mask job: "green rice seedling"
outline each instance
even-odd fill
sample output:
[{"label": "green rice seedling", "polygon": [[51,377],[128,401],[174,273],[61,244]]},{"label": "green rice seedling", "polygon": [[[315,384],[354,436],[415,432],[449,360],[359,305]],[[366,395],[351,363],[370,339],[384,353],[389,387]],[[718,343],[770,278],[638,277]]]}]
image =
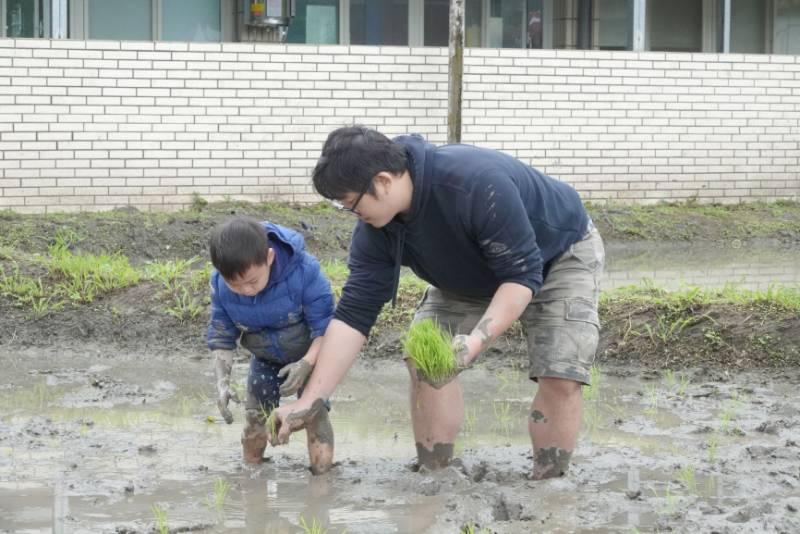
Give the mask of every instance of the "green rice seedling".
[{"label": "green rice seedling", "polygon": [[221,478],[217,478],[214,483],[214,491],[212,499],[209,502],[210,507],[214,509],[218,513],[222,512],[225,502],[231,487],[226,481]]},{"label": "green rice seedling", "polygon": [[587,434],[591,435],[595,433],[599,427],[601,419],[600,412],[596,404],[591,404],[586,406],[583,412],[583,423]]},{"label": "green rice seedling", "polygon": [[497,402],[492,404],[494,413],[496,426],[503,434],[508,435],[510,432],[511,424],[511,403],[507,401]]},{"label": "green rice seedling", "polygon": [[169,529],[167,516],[167,512],[160,505],[156,504],[152,506],[152,512],[154,516],[155,522],[155,531],[159,534],[169,534]]},{"label": "green rice seedling", "polygon": [[717,454],[718,442],[718,438],[715,436],[711,436],[706,443],[708,454],[708,460],[711,464],[715,463],[716,458]]},{"label": "green rice seedling", "polygon": [[694,467],[688,465],[681,468],[678,473],[677,477],[680,482],[684,485],[689,492],[693,493],[697,493],[697,484],[695,475],[695,471]]},{"label": "green rice seedling", "polygon": [[443,332],[432,319],[424,319],[413,324],[407,333],[404,343],[404,349],[414,364],[417,370],[430,380],[439,381],[451,376],[456,370],[456,360],[451,346],[452,338],[449,333]]},{"label": "green rice seedling", "polygon": [[299,518],[299,525],[302,529],[304,533],[309,534],[324,534],[328,532],[323,526],[316,518],[312,518],[311,524],[308,523],[302,514]]},{"label": "green rice seedling", "polygon": [[466,407],[464,420],[463,431],[466,434],[471,434],[475,431],[477,422],[478,412],[477,407],[473,406],[468,406],[470,407]]},{"label": "green rice seedling", "polygon": [[646,387],[646,393],[648,401],[648,407],[644,411],[647,415],[654,416],[658,413],[658,398],[659,394],[658,389],[656,384],[653,384]]},{"label": "green rice seedling", "polygon": [[468,523],[463,526],[459,529],[459,534],[489,534],[492,532],[487,528],[481,528],[473,523]]},{"label": "green rice seedling", "polygon": [[601,372],[599,366],[593,365],[590,370],[590,384],[582,388],[583,399],[588,402],[593,401],[597,401],[599,397],[599,392],[601,381]]}]

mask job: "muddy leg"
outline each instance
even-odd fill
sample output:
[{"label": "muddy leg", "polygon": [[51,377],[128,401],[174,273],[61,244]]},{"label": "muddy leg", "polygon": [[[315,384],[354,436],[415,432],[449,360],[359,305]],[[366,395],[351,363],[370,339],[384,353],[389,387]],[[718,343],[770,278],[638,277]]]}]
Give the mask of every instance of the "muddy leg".
[{"label": "muddy leg", "polygon": [[431,469],[438,469],[448,466],[453,457],[453,446],[464,417],[464,411],[462,391],[458,378],[437,390],[428,384],[417,379],[414,366],[409,363],[408,367],[411,378],[410,391],[411,415],[419,466]]},{"label": "muddy leg", "polygon": [[539,389],[532,404],[528,424],[534,452],[533,479],[542,479],[563,476],[568,469],[571,457],[574,450],[581,421],[582,405],[581,385],[575,381],[563,379],[541,377],[539,381]]},{"label": "muddy leg", "polygon": [[319,475],[328,472],[332,466],[334,449],[334,436],[332,427],[327,409],[323,408],[311,423],[306,427],[307,443],[310,462],[310,469],[314,475]]},{"label": "muddy leg", "polygon": [[267,434],[265,425],[266,415],[259,410],[249,409],[245,411],[246,424],[243,430],[241,441],[242,445],[244,462],[250,464],[258,464],[262,462],[263,458],[263,454],[267,444]]}]

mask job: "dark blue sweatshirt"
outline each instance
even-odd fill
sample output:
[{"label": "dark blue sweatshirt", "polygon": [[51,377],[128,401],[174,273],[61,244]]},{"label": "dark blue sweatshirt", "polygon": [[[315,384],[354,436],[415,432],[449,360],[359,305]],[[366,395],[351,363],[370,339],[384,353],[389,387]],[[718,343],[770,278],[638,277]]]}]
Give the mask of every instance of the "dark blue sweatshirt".
[{"label": "dark blue sweatshirt", "polygon": [[349,263],[350,273],[334,316],[367,336],[384,304],[394,297],[400,264],[410,267],[417,276],[443,290],[467,297],[491,297],[502,283],[513,282],[529,287],[536,295],[542,285],[547,264],[582,238],[587,229],[589,219],[577,193],[572,187],[547,176],[511,156],[494,150],[465,145],[433,146],[417,134],[393,139],[407,148],[409,170],[413,184],[412,206],[406,217],[398,217],[380,230],[358,220],[351,241]]}]

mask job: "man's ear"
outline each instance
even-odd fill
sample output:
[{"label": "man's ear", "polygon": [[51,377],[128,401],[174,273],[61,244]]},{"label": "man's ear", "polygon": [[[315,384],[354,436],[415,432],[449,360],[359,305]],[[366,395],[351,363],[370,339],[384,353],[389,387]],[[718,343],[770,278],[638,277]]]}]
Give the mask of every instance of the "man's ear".
[{"label": "man's ear", "polygon": [[271,267],[272,264],[275,258],[275,252],[273,248],[269,247],[267,249],[267,267]]},{"label": "man's ear", "polygon": [[376,192],[380,191],[386,194],[389,192],[393,184],[395,176],[391,173],[387,171],[382,171],[374,176],[374,181]]}]

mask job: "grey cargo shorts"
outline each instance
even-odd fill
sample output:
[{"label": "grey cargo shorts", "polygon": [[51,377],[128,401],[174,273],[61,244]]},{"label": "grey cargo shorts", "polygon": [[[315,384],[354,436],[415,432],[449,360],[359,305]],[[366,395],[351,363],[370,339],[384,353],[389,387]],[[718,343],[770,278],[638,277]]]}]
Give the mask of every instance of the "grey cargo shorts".
[{"label": "grey cargo shorts", "polygon": [[[592,224],[584,237],[555,259],[541,288],[519,319],[527,336],[530,378],[536,380],[540,377],[551,377],[568,379],[589,385],[590,373],[599,341],[599,327],[598,310],[599,284],[605,261],[603,240]],[[416,310],[414,321],[431,317],[453,335],[470,333],[483,315],[492,298],[464,298],[429,285]]]}]

